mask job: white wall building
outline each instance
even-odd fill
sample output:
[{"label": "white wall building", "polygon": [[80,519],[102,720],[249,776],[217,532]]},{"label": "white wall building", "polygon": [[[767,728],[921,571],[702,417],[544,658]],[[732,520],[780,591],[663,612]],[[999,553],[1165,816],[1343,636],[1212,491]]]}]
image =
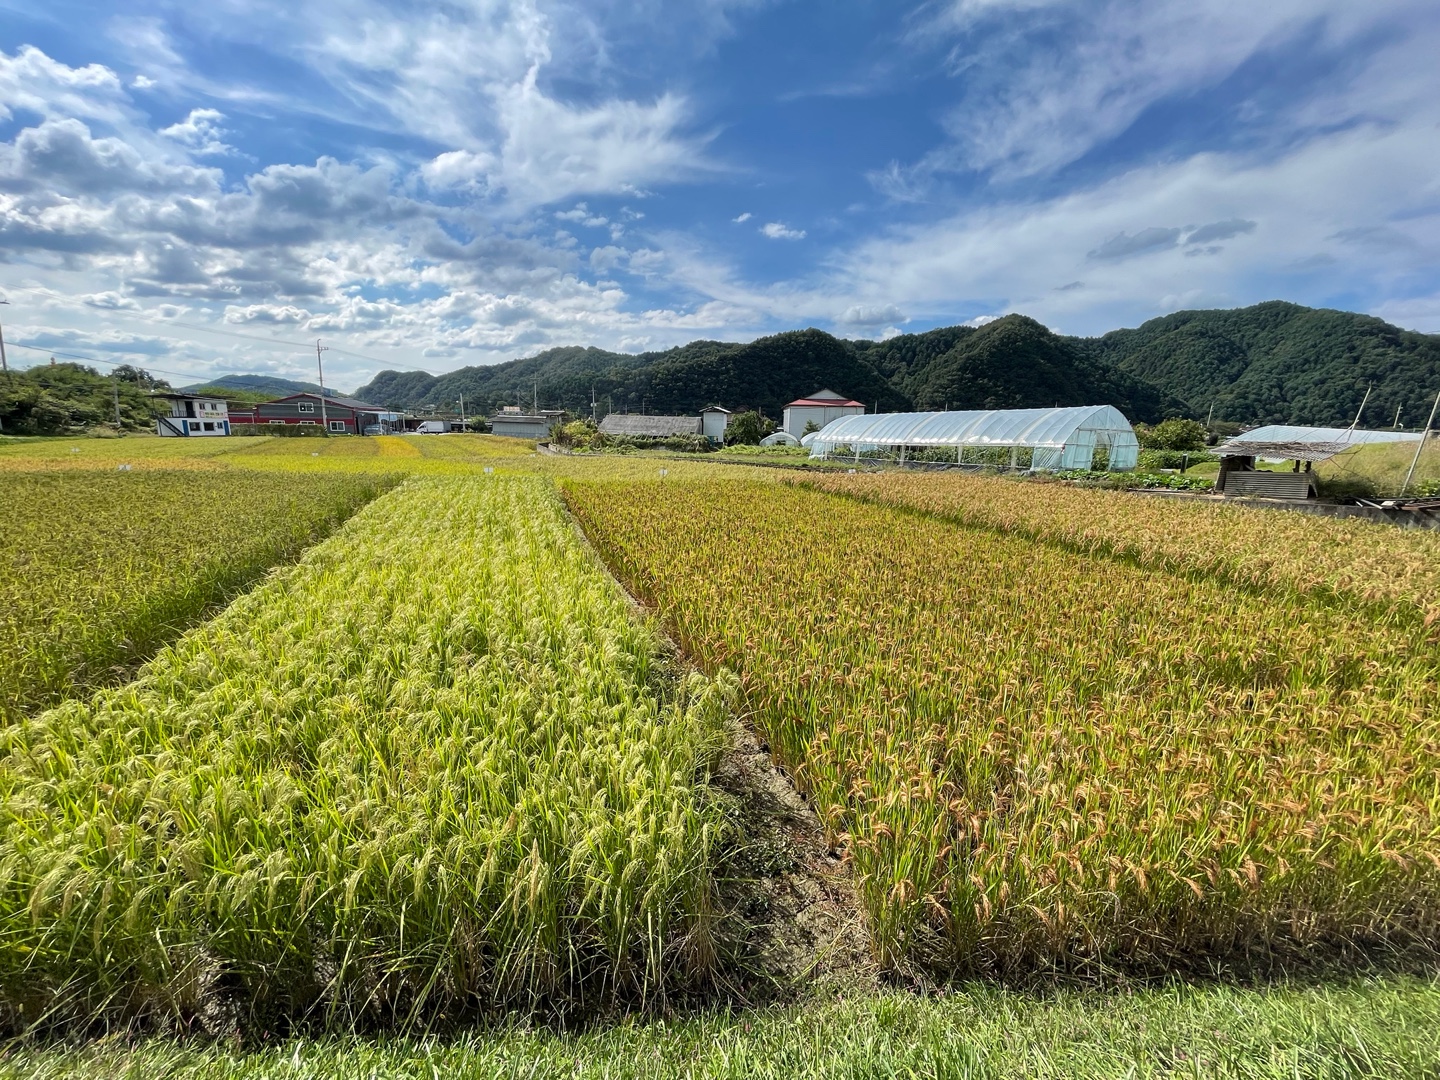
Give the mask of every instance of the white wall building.
[{"label": "white wall building", "polygon": [[782,429],[798,439],[803,435],[808,424],[813,423],[819,428],[823,428],[833,421],[845,416],[865,414],[865,405],[828,389],[822,389],[806,398],[798,399],[788,404],[784,409]]},{"label": "white wall building", "polygon": [[701,433],[713,443],[723,443],[727,427],[733,415],[732,411],[719,406],[711,406],[701,410]]},{"label": "white wall building", "polygon": [[164,437],[227,436],[230,432],[230,427],[227,402],[223,399],[180,394],[160,394],[154,396],[168,400],[170,415],[157,418],[156,425],[157,434]]}]

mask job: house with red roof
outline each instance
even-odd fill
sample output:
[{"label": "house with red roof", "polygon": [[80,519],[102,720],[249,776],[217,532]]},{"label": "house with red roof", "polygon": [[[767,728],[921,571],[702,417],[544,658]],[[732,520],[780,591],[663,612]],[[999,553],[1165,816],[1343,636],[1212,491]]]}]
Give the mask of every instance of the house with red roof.
[{"label": "house with red roof", "polygon": [[843,416],[864,414],[866,410],[865,405],[828,389],[822,389],[811,395],[791,402],[785,407],[782,429],[796,438],[800,438],[811,423],[822,429],[830,422]]}]

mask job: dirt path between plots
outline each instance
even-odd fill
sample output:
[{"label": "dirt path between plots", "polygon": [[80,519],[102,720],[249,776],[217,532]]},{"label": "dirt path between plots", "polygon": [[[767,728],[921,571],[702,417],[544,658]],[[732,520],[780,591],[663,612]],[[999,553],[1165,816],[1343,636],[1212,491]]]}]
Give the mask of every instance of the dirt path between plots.
[{"label": "dirt path between plots", "polygon": [[[740,841],[716,869],[723,927],[732,958],[717,977],[721,994],[745,1005],[795,998],[830,985],[837,988],[878,985],[879,972],[873,961],[867,921],[855,890],[850,863],[841,851],[830,848],[818,814],[796,788],[790,775],[771,756],[768,744],[744,717],[731,717],[727,745],[710,783],[739,834]],[[660,614],[638,599],[613,572],[560,498],[580,542],[606,570],[635,608],[665,634]],[[694,663],[666,634],[665,641],[679,663],[688,666]]]},{"label": "dirt path between plots", "polygon": [[828,845],[820,819],[748,723],[735,718],[730,724],[730,744],[715,773],[712,784],[727,797],[729,812],[736,816],[742,840],[720,875],[720,894],[732,926],[739,931],[735,971],[742,983],[735,988],[743,999],[786,999],[831,984],[838,988],[874,984],[879,976],[872,960],[867,924],[855,892],[849,861]]}]

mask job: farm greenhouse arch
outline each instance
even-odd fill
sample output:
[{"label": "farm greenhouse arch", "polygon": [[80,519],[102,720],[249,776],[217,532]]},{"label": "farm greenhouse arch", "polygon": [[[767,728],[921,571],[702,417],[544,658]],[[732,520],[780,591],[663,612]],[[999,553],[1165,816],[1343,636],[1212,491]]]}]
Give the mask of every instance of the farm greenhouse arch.
[{"label": "farm greenhouse arch", "polygon": [[[1109,471],[1125,471],[1136,467],[1139,446],[1131,423],[1112,405],[1039,409],[960,411],[855,415],[839,418],[809,437],[810,457],[821,458],[846,454],[917,459],[943,461],[949,458],[935,453],[953,447],[956,462],[1005,464],[1003,451],[1009,450],[1008,464],[1038,471],[1090,469],[1097,449],[1107,450]],[[1029,460],[1021,461],[1021,450]]]}]

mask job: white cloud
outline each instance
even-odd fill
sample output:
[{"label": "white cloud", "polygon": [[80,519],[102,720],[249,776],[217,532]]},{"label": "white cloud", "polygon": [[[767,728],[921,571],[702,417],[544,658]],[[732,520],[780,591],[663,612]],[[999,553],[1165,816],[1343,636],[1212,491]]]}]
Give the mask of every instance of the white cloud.
[{"label": "white cloud", "polygon": [[806,232],[802,230],[793,229],[779,222],[770,222],[760,227],[759,231],[769,239],[799,240],[805,238]]},{"label": "white cloud", "polygon": [[[1320,51],[1374,39],[1387,27],[1411,29],[1433,18],[1433,7],[1418,0],[1382,0],[1362,5],[1343,0],[1276,0],[1258,5],[1247,0],[1205,0],[1182,4],[1129,0],[1105,0],[1083,9],[1048,0],[953,0],[914,25],[912,44],[927,49],[937,40],[952,42],[948,62],[961,97],[942,121],[950,139],[909,170],[896,165],[871,177],[879,190],[898,198],[926,189],[927,177],[939,172],[974,169],[1009,178],[1047,171],[1068,163],[1126,130],[1151,105],[1213,87],[1267,52],[1304,38]],[[1315,118],[1332,125],[1366,115],[1351,103],[1345,113]],[[1341,69],[1338,81],[1352,74]]]},{"label": "white cloud", "polygon": [[732,223],[738,224],[742,224],[750,220],[753,215],[749,212],[744,212],[732,219]]},{"label": "white cloud", "polygon": [[201,155],[228,154],[234,149],[223,141],[225,132],[220,123],[225,115],[215,109],[197,108],[191,110],[185,119],[170,126],[160,129],[159,134],[175,141],[193,153]]}]

